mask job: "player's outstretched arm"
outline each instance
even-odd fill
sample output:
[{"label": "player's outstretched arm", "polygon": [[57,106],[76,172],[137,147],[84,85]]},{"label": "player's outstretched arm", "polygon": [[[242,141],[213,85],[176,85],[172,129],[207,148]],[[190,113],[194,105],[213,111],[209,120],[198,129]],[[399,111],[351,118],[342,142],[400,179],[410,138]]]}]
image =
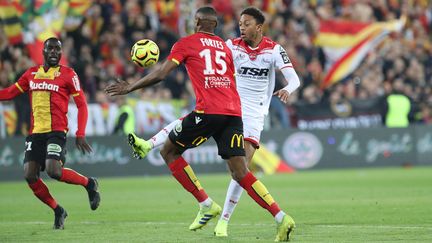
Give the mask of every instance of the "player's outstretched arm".
[{"label": "player's outstretched arm", "polygon": [[8,100],[12,99],[18,95],[22,93],[17,84],[13,84],[7,88],[0,90],[0,101]]},{"label": "player's outstretched arm", "polygon": [[141,79],[133,83],[129,84],[128,82],[121,80],[117,80],[117,82],[106,87],[105,92],[113,96],[118,95],[123,95],[131,92],[138,89],[143,88],[154,85],[164,79],[171,71],[177,67],[176,63],[170,60],[165,60],[165,62],[158,68]]}]

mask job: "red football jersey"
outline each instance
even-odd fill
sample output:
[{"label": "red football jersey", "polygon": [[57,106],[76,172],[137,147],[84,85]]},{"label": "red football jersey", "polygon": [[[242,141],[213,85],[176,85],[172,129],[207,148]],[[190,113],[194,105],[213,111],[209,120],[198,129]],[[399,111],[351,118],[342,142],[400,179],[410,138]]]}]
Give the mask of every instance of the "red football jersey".
[{"label": "red football jersey", "polygon": [[216,35],[199,32],[183,38],[182,38],[174,45],[168,58],[178,64],[184,63],[193,86],[196,97],[196,111],[208,114],[220,114],[237,116],[241,116],[241,110],[240,99],[236,87],[234,76],[235,71],[231,51],[222,39]]},{"label": "red football jersey", "polygon": [[67,117],[69,96],[72,95],[79,109],[84,109],[85,115],[78,118],[78,127],[77,136],[84,136],[87,117],[87,107],[84,94],[80,87],[80,82],[74,70],[68,67],[59,65],[58,67],[51,67],[46,72],[42,66],[36,66],[28,69],[19,79],[14,85],[21,93],[29,92],[31,107],[31,124],[29,133],[44,133],[54,131],[68,131],[68,122]]}]

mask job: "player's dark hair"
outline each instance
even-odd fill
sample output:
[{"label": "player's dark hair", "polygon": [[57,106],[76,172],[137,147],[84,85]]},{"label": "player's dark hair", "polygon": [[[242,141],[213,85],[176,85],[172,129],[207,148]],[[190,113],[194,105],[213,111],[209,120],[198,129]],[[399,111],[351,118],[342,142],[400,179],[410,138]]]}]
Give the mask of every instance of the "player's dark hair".
[{"label": "player's dark hair", "polygon": [[209,6],[205,6],[200,8],[195,12],[197,13],[201,13],[205,15],[214,16],[215,16],[216,18],[217,14],[214,8]]},{"label": "player's dark hair", "polygon": [[56,37],[51,37],[47,39],[44,41],[44,47],[46,44],[47,43],[50,41],[57,41],[61,43],[61,41]]},{"label": "player's dark hair", "polygon": [[241,12],[240,16],[246,14],[251,16],[256,20],[257,24],[264,24],[265,20],[265,18],[262,12],[258,9],[254,7],[248,7]]}]

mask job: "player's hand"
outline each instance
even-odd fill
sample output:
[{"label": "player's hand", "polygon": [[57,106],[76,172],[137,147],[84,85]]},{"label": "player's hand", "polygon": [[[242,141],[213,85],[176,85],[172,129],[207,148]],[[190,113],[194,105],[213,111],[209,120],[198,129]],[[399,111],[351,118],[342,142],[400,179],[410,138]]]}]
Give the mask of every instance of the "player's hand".
[{"label": "player's hand", "polygon": [[128,88],[129,87],[129,83],[127,81],[121,80],[117,78],[116,82],[112,84],[105,88],[105,91],[106,93],[112,95],[110,96],[123,95],[127,94],[130,92]]},{"label": "player's hand", "polygon": [[84,137],[76,137],[76,146],[83,154],[87,153],[91,153],[93,150],[91,146],[89,145]]},{"label": "player's hand", "polygon": [[282,102],[286,104],[288,101],[289,95],[288,91],[284,90],[285,89],[281,89],[277,91],[272,95],[276,95]]}]

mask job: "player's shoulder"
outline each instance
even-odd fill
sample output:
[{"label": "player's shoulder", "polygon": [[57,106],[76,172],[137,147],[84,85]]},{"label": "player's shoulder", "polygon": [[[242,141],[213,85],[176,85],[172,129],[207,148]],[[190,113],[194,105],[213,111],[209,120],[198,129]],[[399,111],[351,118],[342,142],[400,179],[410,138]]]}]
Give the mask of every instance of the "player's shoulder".
[{"label": "player's shoulder", "polygon": [[63,65],[60,65],[60,70],[63,72],[69,73],[73,73],[75,72],[73,68]]},{"label": "player's shoulder", "polygon": [[232,38],[227,40],[227,44],[229,40],[230,43],[233,43],[231,44],[235,46],[239,46],[241,45],[243,41],[242,42],[242,38],[238,37],[239,38]]},{"label": "player's shoulder", "polygon": [[76,75],[76,73],[74,69],[70,67],[62,65],[60,65],[60,74],[66,75],[68,76],[72,76]]},{"label": "player's shoulder", "polygon": [[265,36],[264,35],[260,45],[260,49],[274,49],[277,45],[278,47],[278,44],[270,38]]},{"label": "player's shoulder", "polygon": [[187,46],[191,44],[196,43],[197,38],[193,33],[192,35],[186,36],[180,38],[174,43],[173,48],[176,47],[178,48],[179,47]]},{"label": "player's shoulder", "polygon": [[38,71],[40,66],[38,65],[34,66],[33,66],[27,69],[27,73],[34,73],[34,74]]}]

